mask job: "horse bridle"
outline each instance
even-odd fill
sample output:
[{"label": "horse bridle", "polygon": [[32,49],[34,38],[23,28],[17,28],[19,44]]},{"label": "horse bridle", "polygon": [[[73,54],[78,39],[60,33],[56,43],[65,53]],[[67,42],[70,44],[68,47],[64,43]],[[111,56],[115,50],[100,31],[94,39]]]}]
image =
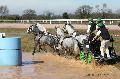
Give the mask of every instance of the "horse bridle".
[{"label": "horse bridle", "polygon": [[63,29],[66,29],[66,25],[65,26],[64,24]]},{"label": "horse bridle", "polygon": [[28,30],[28,33],[32,31],[32,26],[34,25],[31,25]]}]

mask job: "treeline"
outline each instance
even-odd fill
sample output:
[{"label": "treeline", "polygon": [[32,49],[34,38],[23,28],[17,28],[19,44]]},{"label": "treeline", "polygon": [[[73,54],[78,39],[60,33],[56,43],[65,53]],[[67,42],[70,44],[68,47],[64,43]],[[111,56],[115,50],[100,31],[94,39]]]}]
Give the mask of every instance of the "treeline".
[{"label": "treeline", "polygon": [[31,9],[28,9],[24,10],[21,16],[17,14],[11,15],[10,13],[9,15],[9,10],[7,6],[0,6],[0,19],[4,19],[17,20],[22,20],[29,19],[27,20],[37,19],[35,20],[41,19],[39,20],[46,19],[85,19],[90,17],[95,18],[101,17],[101,18],[105,19],[109,18],[110,19],[119,19],[120,17],[120,9],[117,10],[113,12],[112,9],[108,8],[107,4],[102,4],[104,5],[99,6],[101,5],[97,5],[93,7],[94,6],[87,5],[83,5],[77,8],[75,12],[73,13],[64,12],[62,15],[57,15],[49,11],[43,12],[45,13],[40,15],[38,14],[37,14],[35,10]]}]

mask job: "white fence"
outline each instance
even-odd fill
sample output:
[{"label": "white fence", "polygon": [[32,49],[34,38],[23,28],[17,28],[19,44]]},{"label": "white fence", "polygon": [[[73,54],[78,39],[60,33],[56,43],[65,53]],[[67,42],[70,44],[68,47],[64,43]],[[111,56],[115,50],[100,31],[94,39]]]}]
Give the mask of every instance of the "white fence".
[{"label": "white fence", "polygon": [[[52,19],[50,20],[0,20],[0,22],[1,22],[5,23],[3,22],[8,23],[30,23],[39,22],[43,24],[54,24],[65,23],[63,22],[68,21],[72,23],[76,23],[83,24],[88,22],[88,19]],[[120,19],[101,19],[104,20],[105,23],[110,24],[118,24],[120,21]],[[95,18],[94,20],[96,20]]]}]

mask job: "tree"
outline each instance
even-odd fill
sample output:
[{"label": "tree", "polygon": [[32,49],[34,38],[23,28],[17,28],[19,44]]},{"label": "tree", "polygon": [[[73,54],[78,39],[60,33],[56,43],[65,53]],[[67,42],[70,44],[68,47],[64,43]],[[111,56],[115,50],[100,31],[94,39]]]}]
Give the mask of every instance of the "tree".
[{"label": "tree", "polygon": [[30,19],[28,20],[32,19],[35,19],[37,15],[36,16],[36,11],[31,9],[27,9],[23,11],[23,16],[22,14],[24,20],[25,19]]},{"label": "tree", "polygon": [[99,5],[96,5],[95,8],[95,12],[92,14],[93,18],[100,18],[98,17],[105,18],[113,18],[117,16],[115,15],[114,14],[111,9],[107,8],[107,4],[105,2],[102,6],[102,7],[101,9]]},{"label": "tree", "polygon": [[76,11],[75,14],[80,18],[86,18],[90,17],[90,15],[92,12],[92,7],[88,5],[82,5],[84,6],[80,6]]},{"label": "tree", "polygon": [[22,18],[17,14],[13,14],[15,15],[11,15],[7,16],[7,19],[16,20],[20,20]]},{"label": "tree", "polygon": [[99,5],[96,5],[95,8],[95,12],[92,13],[92,17],[94,18],[98,18],[101,17],[101,10]]},{"label": "tree", "polygon": [[64,20],[65,19],[70,19],[68,13],[66,12],[64,12],[62,16]]},{"label": "tree", "polygon": [[117,9],[115,14],[117,15],[117,18],[120,18],[120,9]]},{"label": "tree", "polygon": [[99,14],[101,13],[100,6],[98,5],[95,6],[96,12],[96,14],[100,15]]},{"label": "tree", "polygon": [[7,6],[0,6],[0,13],[1,19],[5,18],[3,17],[9,14],[9,10]]},{"label": "tree", "polygon": [[105,18],[106,18],[107,4],[105,3],[104,2],[103,7],[101,10],[102,10],[102,17]]},{"label": "tree", "polygon": [[97,5],[95,6],[96,10],[96,13],[100,13],[100,9],[98,8],[101,6]]},{"label": "tree", "polygon": [[45,11],[44,14],[45,19],[52,19],[54,17],[54,13],[53,13],[49,11]]}]

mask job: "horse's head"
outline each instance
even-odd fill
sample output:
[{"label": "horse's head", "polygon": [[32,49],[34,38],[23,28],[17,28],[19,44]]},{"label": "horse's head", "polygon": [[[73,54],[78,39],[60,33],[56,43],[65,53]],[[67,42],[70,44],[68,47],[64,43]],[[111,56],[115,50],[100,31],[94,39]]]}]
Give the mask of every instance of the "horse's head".
[{"label": "horse's head", "polygon": [[73,25],[69,23],[68,25],[73,29],[75,29]]},{"label": "horse's head", "polygon": [[27,33],[39,33],[39,30],[37,26],[36,27],[36,23],[35,25],[31,25],[27,30]]},{"label": "horse's head", "polygon": [[63,29],[59,28],[61,27],[56,27],[55,25],[56,35],[59,36],[64,36],[64,32]]},{"label": "horse's head", "polygon": [[57,31],[58,27],[56,25],[55,27],[55,31]]},{"label": "horse's head", "polygon": [[64,32],[66,32],[67,31],[66,26],[69,25],[69,22],[65,22],[65,23],[63,27]]},{"label": "horse's head", "polygon": [[119,28],[120,27],[120,23],[118,23]]},{"label": "horse's head", "polygon": [[28,27],[27,32],[28,34],[33,32],[34,25],[30,25],[32,26]]},{"label": "horse's head", "polygon": [[64,32],[67,32],[66,27],[67,24],[65,24],[62,29],[63,29]]},{"label": "horse's head", "polygon": [[41,24],[37,23],[36,25],[37,29],[36,27],[37,32],[41,31],[45,33],[47,33],[47,31],[45,27]]},{"label": "horse's head", "polygon": [[82,42],[83,42],[84,45],[89,45],[90,42],[89,37],[90,36],[84,35],[84,37],[82,38],[84,38]]},{"label": "horse's head", "polygon": [[40,24],[39,23],[32,25],[27,29],[27,33],[31,33],[38,34],[42,32],[46,33],[46,29]]},{"label": "horse's head", "polygon": [[68,32],[66,33],[71,34],[74,32],[75,32],[74,27],[70,24],[68,23],[64,25],[63,28],[64,32]]}]

